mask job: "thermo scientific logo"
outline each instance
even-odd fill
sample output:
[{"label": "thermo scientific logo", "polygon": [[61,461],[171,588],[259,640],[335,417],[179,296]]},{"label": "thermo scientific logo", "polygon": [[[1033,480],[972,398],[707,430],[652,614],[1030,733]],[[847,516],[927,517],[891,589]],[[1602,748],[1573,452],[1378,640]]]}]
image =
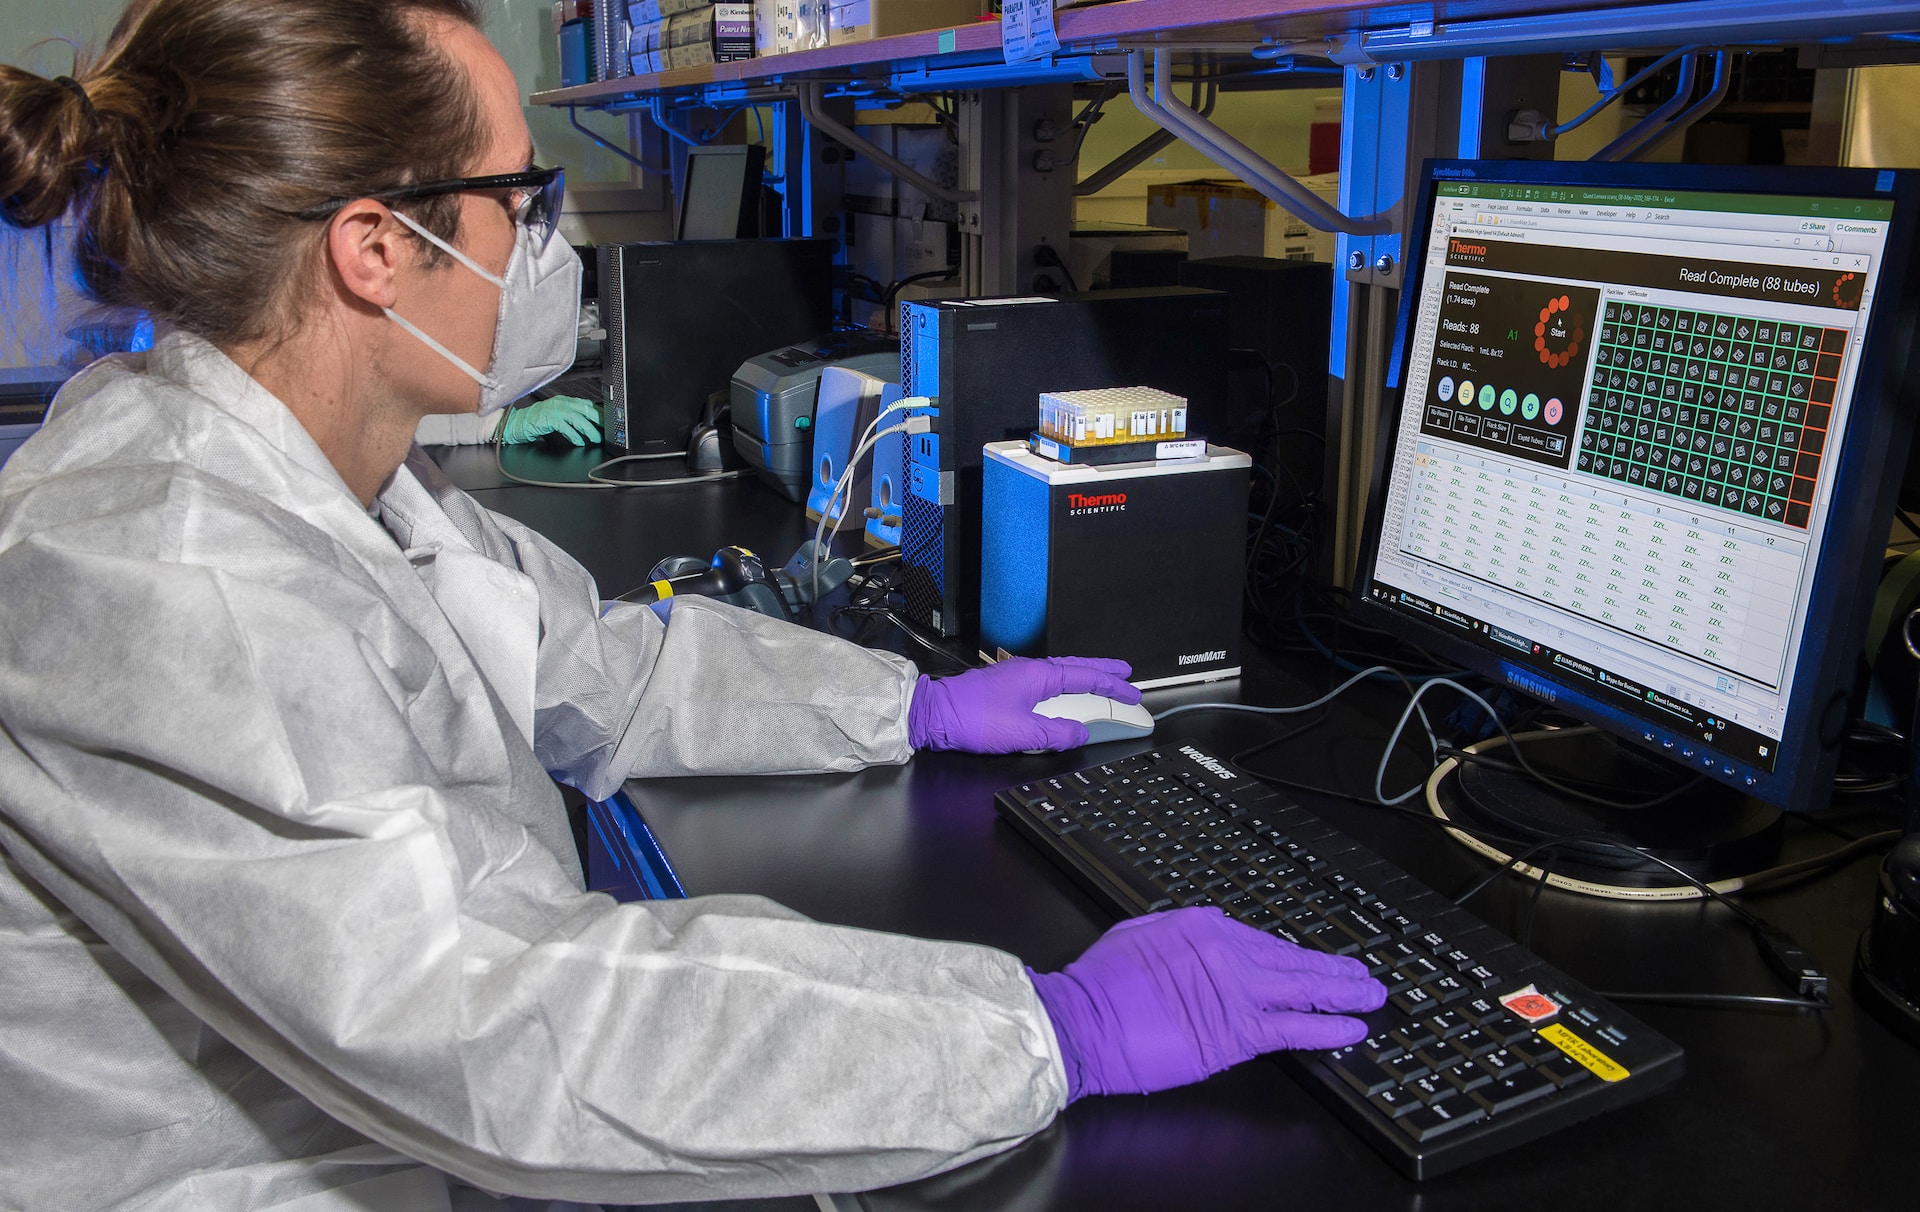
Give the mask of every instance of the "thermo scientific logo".
[{"label": "thermo scientific logo", "polygon": [[1122,493],[1084,494],[1070,491],[1066,497],[1069,508],[1069,516],[1080,516],[1094,513],[1117,512],[1124,510],[1127,502],[1127,495]]},{"label": "thermo scientific logo", "polygon": [[1226,655],[1225,650],[1214,650],[1192,654],[1180,655],[1177,659],[1177,664],[1183,666],[1203,663],[1225,659]]}]

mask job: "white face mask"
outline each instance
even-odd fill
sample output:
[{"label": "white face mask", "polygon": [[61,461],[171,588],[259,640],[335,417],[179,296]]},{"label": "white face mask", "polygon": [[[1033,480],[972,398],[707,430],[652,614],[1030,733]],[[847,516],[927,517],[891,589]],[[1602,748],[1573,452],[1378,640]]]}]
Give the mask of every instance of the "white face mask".
[{"label": "white face mask", "polygon": [[384,314],[482,385],[478,415],[491,415],[557,377],[572,365],[576,353],[582,266],[577,255],[565,240],[549,238],[544,249],[533,252],[534,232],[517,224],[516,238],[504,278],[493,274],[404,214],[394,210],[397,219],[502,291],[489,369],[485,375],[389,307]]}]

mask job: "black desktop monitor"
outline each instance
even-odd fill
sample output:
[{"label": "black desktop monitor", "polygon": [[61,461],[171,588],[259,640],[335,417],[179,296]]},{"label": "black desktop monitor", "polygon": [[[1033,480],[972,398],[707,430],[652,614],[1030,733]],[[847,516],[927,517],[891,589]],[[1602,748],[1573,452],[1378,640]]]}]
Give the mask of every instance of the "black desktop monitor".
[{"label": "black desktop monitor", "polygon": [[[1909,372],[1916,306],[1911,261],[1920,175],[1889,171],[1445,161],[1427,164],[1409,240],[1391,409],[1376,462],[1355,587],[1360,617],[1655,754],[1657,771],[1703,774],[1764,804],[1797,811],[1826,805],[1917,400]],[[1643,817],[1684,818],[1694,802],[1684,796]]]},{"label": "black desktop monitor", "polygon": [[758,237],[759,202],[765,151],[759,144],[689,147],[678,197],[677,237],[683,241]]},{"label": "black desktop monitor", "polygon": [[607,330],[604,378],[605,444],[630,453],[661,454],[687,451],[692,429],[707,415],[716,392],[724,402],[734,373],[749,357],[813,338],[832,328],[833,242],[824,238],[615,243],[599,245],[597,261],[602,316]]}]

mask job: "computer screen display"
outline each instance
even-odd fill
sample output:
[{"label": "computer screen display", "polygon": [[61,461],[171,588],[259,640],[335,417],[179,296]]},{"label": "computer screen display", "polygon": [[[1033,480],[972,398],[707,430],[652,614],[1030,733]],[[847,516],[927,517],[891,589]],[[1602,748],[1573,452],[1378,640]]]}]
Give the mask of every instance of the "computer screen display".
[{"label": "computer screen display", "polygon": [[1914,316],[1906,262],[1915,201],[1903,173],[1442,162],[1428,164],[1420,225],[1412,231],[1396,374],[1399,396],[1373,486],[1357,596],[1426,646],[1769,802],[1790,807],[1829,775],[1839,736],[1908,432],[1905,361]]},{"label": "computer screen display", "polygon": [[689,148],[679,198],[680,212],[677,237],[684,240],[723,239],[757,236],[757,207],[765,150],[756,144]]}]

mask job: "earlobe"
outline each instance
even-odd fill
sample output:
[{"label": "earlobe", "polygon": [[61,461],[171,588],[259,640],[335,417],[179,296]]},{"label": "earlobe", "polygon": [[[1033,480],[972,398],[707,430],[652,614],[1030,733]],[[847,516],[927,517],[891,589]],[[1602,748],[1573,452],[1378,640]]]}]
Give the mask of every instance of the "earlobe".
[{"label": "earlobe", "polygon": [[401,238],[402,230],[384,206],[364,199],[344,207],[329,223],[327,237],[328,259],[336,276],[348,292],[376,308],[394,307],[398,296],[396,278],[405,254]]}]

